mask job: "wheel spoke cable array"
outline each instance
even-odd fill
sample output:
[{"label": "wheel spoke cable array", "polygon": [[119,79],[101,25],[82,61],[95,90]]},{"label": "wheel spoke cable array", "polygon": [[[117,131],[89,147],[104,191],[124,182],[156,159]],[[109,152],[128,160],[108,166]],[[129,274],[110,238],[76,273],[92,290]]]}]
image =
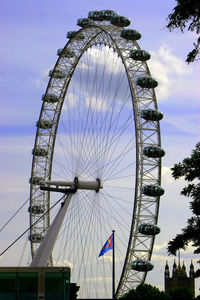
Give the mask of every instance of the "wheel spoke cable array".
[{"label": "wheel spoke cable array", "polygon": [[[99,253],[108,236],[115,230],[116,280],[116,298],[145,281],[147,272],[153,268],[151,258],[155,236],[161,231],[157,225],[160,197],[164,192],[161,186],[161,159],[166,153],[161,147],[160,128],[159,123],[163,116],[158,110],[155,92],[158,82],[152,78],[147,64],[150,54],[145,50],[141,49],[137,41],[142,37],[136,29],[124,28],[130,25],[129,19],[109,10],[90,11],[87,18],[78,19],[77,25],[81,27],[79,31],[68,31],[67,36],[67,44],[57,52],[58,58],[53,70],[49,72],[50,79],[45,93],[42,97],[42,105],[40,115],[36,125],[37,129],[33,151],[32,169],[30,181],[30,238],[32,257],[35,254],[53,220],[51,212],[45,214],[61,194],[53,193],[53,189],[63,192],[60,182],[85,182],[99,182],[99,190],[87,190],[78,188],[72,197],[60,234],[48,263],[56,265],[68,265],[71,269],[71,279],[80,286],[79,298],[99,298],[111,296],[112,267],[112,256],[109,252],[98,259]],[[54,183],[54,188],[42,189],[42,185]]]}]

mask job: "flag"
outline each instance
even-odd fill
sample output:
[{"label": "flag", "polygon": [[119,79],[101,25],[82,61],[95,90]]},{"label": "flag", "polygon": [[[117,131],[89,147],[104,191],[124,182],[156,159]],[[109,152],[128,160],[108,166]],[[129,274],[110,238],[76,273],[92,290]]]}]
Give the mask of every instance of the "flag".
[{"label": "flag", "polygon": [[100,252],[99,257],[105,255],[103,254],[110,250],[113,249],[113,232],[112,234],[108,239],[104,245]]}]

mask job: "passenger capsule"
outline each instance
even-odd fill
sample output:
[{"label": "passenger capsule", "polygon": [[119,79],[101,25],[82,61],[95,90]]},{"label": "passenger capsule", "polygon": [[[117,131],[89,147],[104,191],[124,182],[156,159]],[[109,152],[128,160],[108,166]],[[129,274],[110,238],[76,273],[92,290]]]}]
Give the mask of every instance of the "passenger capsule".
[{"label": "passenger capsule", "polygon": [[51,103],[55,103],[58,102],[59,98],[59,97],[53,94],[47,94],[45,95],[46,94],[42,95],[42,100],[45,102]]},{"label": "passenger capsule", "polygon": [[66,37],[67,38],[71,39],[72,38],[74,37],[77,31],[68,31]]},{"label": "passenger capsule", "polygon": [[163,115],[160,111],[156,110],[152,110],[150,109],[148,110],[143,110],[141,113],[141,117],[146,120],[149,121],[158,121],[162,120],[163,116]]},{"label": "passenger capsule", "polygon": [[150,235],[154,236],[160,233],[160,228],[158,226],[149,224],[140,224],[138,228],[138,231],[142,234],[146,235]]},{"label": "passenger capsule", "polygon": [[100,16],[101,20],[111,20],[112,17],[116,17],[120,15],[116,12],[112,10],[101,10],[100,12]]},{"label": "passenger capsule", "polygon": [[136,82],[137,85],[143,88],[154,88],[158,86],[158,82],[154,79],[150,77],[139,77]]},{"label": "passenger capsule", "polygon": [[95,24],[94,23],[93,20],[92,20],[88,18],[79,18],[77,21],[77,25],[81,27],[85,27],[91,25]]},{"label": "passenger capsule", "polygon": [[40,183],[43,179],[42,177],[35,176],[31,178],[30,177],[29,183],[31,183],[35,185],[39,185]]},{"label": "passenger capsule", "polygon": [[133,261],[131,264],[131,269],[134,269],[132,270],[143,272],[150,271],[154,268],[153,264],[149,261],[139,260],[140,259]]},{"label": "passenger capsule", "polygon": [[49,72],[49,76],[50,76],[57,79],[62,79],[66,77],[67,75],[67,73],[61,70],[53,70],[55,71],[51,70]]},{"label": "passenger capsule", "polygon": [[42,234],[38,233],[35,233],[31,235],[30,234],[28,238],[30,242],[31,241],[37,243],[38,243],[44,239],[44,236]]},{"label": "passenger capsule", "polygon": [[123,29],[120,34],[120,36],[128,40],[139,40],[141,38],[141,34],[137,31],[132,29]]},{"label": "passenger capsule", "polygon": [[38,128],[45,129],[51,129],[53,125],[53,122],[50,120],[40,120],[38,121],[37,121],[36,125]]},{"label": "passenger capsule", "polygon": [[142,192],[142,193],[148,196],[154,196],[152,197],[161,196],[164,194],[164,190],[163,188],[159,186],[149,185],[145,185],[144,187],[143,185]]},{"label": "passenger capsule", "polygon": [[129,57],[137,61],[145,61],[149,60],[151,56],[147,51],[143,50],[131,50],[129,54]]},{"label": "passenger capsule", "polygon": [[84,35],[83,34],[79,32],[80,33],[76,34],[78,32],[76,31],[71,31],[67,32],[67,33],[66,37],[70,39],[76,36],[76,39],[82,39],[83,40],[84,39]]},{"label": "passenger capsule", "polygon": [[143,149],[143,154],[151,158],[160,158],[164,156],[165,155],[165,151],[160,147],[156,146],[148,146]]},{"label": "passenger capsule", "polygon": [[48,152],[49,151],[43,148],[34,148],[32,151],[32,153],[33,155],[42,157],[47,156]]},{"label": "passenger capsule", "polygon": [[130,25],[131,22],[129,21],[131,20],[123,16],[114,16],[112,17],[111,18],[111,24],[115,26],[121,27],[125,27]]},{"label": "passenger capsule", "polygon": [[28,212],[30,212],[34,214],[43,214],[44,212],[44,207],[39,205],[33,205],[33,206],[28,208]]},{"label": "passenger capsule", "polygon": [[100,11],[90,11],[88,14],[88,18],[95,21],[95,20],[98,21],[102,20],[102,18],[100,16]]},{"label": "passenger capsule", "polygon": [[59,56],[71,58],[75,56],[75,52],[70,49],[65,49],[61,48],[57,50],[57,55]]}]

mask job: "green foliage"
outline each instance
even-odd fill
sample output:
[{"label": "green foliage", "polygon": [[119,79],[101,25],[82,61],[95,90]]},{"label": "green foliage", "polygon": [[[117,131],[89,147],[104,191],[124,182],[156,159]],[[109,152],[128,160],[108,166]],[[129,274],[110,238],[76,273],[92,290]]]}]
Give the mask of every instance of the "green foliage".
[{"label": "green foliage", "polygon": [[[183,33],[187,26],[187,30],[190,31],[195,32],[198,36],[200,32],[200,1],[198,0],[176,0],[177,4],[173,10],[173,11],[168,17],[167,22],[168,20],[167,28],[171,31],[177,28],[181,30]],[[194,48],[193,49],[188,55],[186,60],[188,63],[193,62],[200,59],[200,37],[198,38],[197,36],[197,39],[195,43],[193,43]]]},{"label": "green foliage", "polygon": [[149,284],[141,284],[135,289],[130,290],[127,294],[123,295],[120,299],[124,299],[141,300],[190,300],[194,299],[191,292],[186,288],[177,288],[171,291],[167,292],[161,291],[157,288],[152,286]]},{"label": "green foliage", "polygon": [[200,233],[199,235],[200,229],[200,182],[199,184],[200,176],[200,143],[198,143],[195,148],[192,152],[191,156],[186,158],[180,163],[175,164],[173,168],[171,168],[172,172],[172,176],[176,179],[183,177],[187,182],[191,182],[187,186],[183,188],[180,194],[191,198],[192,200],[190,203],[190,209],[192,210],[193,216],[188,219],[186,227],[182,229],[182,234],[177,234],[175,238],[168,243],[168,253],[171,254],[176,255],[177,250],[181,249],[185,249],[189,242],[192,242],[195,248],[194,253],[200,253]]},{"label": "green foliage", "polygon": [[170,300],[166,294],[164,293],[166,292],[161,291],[157,288],[152,286],[149,284],[141,284],[135,289],[130,290],[127,294],[123,295],[120,299],[124,299],[143,300]]}]

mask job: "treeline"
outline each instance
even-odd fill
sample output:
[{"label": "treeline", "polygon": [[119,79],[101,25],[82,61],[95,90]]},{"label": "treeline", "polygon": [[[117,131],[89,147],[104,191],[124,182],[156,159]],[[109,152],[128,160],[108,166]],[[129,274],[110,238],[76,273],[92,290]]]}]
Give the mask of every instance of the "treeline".
[{"label": "treeline", "polygon": [[157,288],[148,284],[141,284],[135,289],[130,290],[127,294],[123,295],[120,299],[124,299],[141,300],[192,300],[197,299],[199,300],[199,297],[194,298],[190,290],[186,288],[175,288],[175,289],[168,292],[161,291]]}]

